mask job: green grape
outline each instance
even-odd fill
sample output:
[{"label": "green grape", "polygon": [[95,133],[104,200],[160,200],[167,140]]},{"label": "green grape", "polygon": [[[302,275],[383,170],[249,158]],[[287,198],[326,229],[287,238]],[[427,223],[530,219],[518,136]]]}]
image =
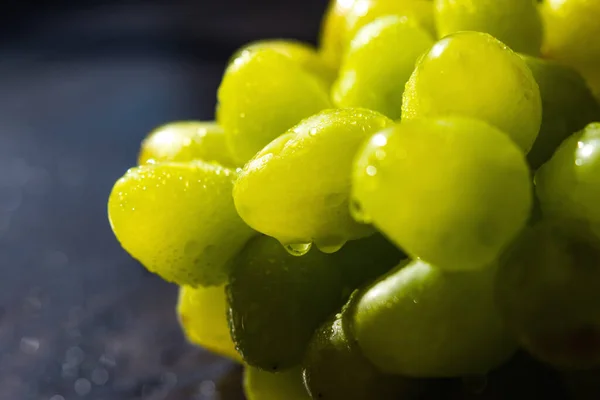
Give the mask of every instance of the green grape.
[{"label": "green grape", "polygon": [[224,129],[228,145],[235,160],[241,164],[250,159],[268,143],[282,134],[301,120],[330,106],[328,94],[321,82],[288,57],[275,50],[268,48],[260,48],[249,51],[243,51],[227,68],[218,91],[218,102],[217,121]]},{"label": "green grape", "polygon": [[361,28],[378,18],[383,16],[392,15],[403,17],[407,17],[416,21],[425,29],[434,35],[436,30],[433,14],[433,6],[431,1],[425,0],[355,0],[352,6],[346,15],[345,22],[345,41],[347,46]]},{"label": "green grape", "polygon": [[349,241],[338,251],[332,255],[335,262],[339,267],[345,284],[350,291],[370,282],[376,278],[387,272],[398,264],[401,260],[406,258],[405,254],[378,232],[366,238]]},{"label": "green grape", "polygon": [[443,119],[418,119],[401,123],[372,136],[356,159],[353,180],[353,195],[357,203],[356,217],[373,224],[410,255],[427,261],[443,269],[476,269],[485,267],[492,263],[504,248],[518,233],[528,220],[532,202],[532,188],[529,170],[522,152],[506,134],[485,122],[459,117],[450,117]]},{"label": "green grape", "polygon": [[539,86],[542,102],[542,122],[539,134],[532,148],[527,156],[528,162],[533,169],[537,169],[544,163],[549,160],[558,147],[569,135],[582,129],[589,123],[595,121],[600,121],[600,108],[582,77],[575,70],[551,61],[527,56],[523,56]]},{"label": "green grape", "polygon": [[360,145],[371,134],[393,123],[388,118],[376,112],[360,109],[336,109],[325,111],[306,119],[268,145],[246,164],[234,186],[235,205],[242,219],[256,230],[277,239],[285,245],[298,249],[299,254],[303,252],[314,242],[323,252],[335,252],[347,241],[367,236],[373,232],[371,227],[354,221],[349,212],[349,194],[353,158]]},{"label": "green grape", "polygon": [[185,286],[179,289],[179,296],[176,310],[180,324],[188,340],[192,343],[239,362],[241,358],[236,350],[230,335],[227,319],[227,306],[224,286],[194,288]]},{"label": "green grape", "polygon": [[342,55],[344,51],[344,45],[342,36],[345,26],[345,17],[356,0],[330,0],[326,11],[321,22],[321,26],[319,34],[319,51],[322,57],[328,65],[337,70],[341,61]]},{"label": "green grape", "polygon": [[435,0],[434,7],[434,14],[439,36],[443,37],[449,34],[461,31],[475,31],[488,33],[509,46],[512,50],[538,56],[542,44],[543,30],[541,18],[535,0]]},{"label": "green grape", "polygon": [[326,62],[312,45],[302,42],[293,40],[273,39],[271,40],[262,40],[251,43],[243,48],[234,55],[233,60],[239,56],[245,51],[251,51],[263,48],[271,49],[289,58],[305,70],[320,80],[323,85],[328,89],[336,78],[336,70]]},{"label": "green grape", "polygon": [[325,399],[364,400],[376,399],[380,400],[406,398],[414,398],[419,385],[415,381],[396,376],[384,374],[375,368],[364,356],[350,335],[347,318],[347,313],[345,309],[341,313],[336,315],[323,324],[315,333],[308,349],[303,364],[303,373],[306,386],[313,399]]},{"label": "green grape", "polygon": [[535,177],[536,189],[544,215],[559,218],[580,220],[588,222],[600,234],[600,162],[600,123],[592,123],[581,131],[571,136],[563,142],[551,159],[538,170]]},{"label": "green grape", "polygon": [[275,373],[265,371],[251,367],[246,367],[244,377],[244,391],[248,400],[309,400],[311,399],[304,386],[301,369],[298,367],[283,372]]},{"label": "green grape", "polygon": [[476,32],[462,32],[452,34],[437,42],[427,54],[421,58],[406,86],[402,106],[402,116],[405,120],[418,118],[454,115],[463,115],[483,120],[503,130],[526,152],[530,149],[538,134],[542,118],[541,100],[538,86],[531,72],[523,60],[503,44],[488,34]]},{"label": "green grape", "polygon": [[139,164],[173,161],[183,162],[197,159],[207,162],[215,162],[223,166],[230,167],[236,166],[229,153],[223,131],[215,122],[189,121],[178,121],[158,127],[147,136],[142,143],[138,160]]},{"label": "green grape", "polygon": [[185,163],[171,163],[147,164],[129,170],[113,187],[108,204],[108,212],[112,230],[124,249],[151,271],[168,281],[181,285],[198,286],[221,285],[227,280],[233,257],[255,233],[240,218],[234,208],[231,192],[236,172],[220,166],[199,161]]},{"label": "green grape", "polygon": [[541,360],[558,367],[575,368],[587,368],[600,365],[600,258],[600,243],[589,236],[584,229],[564,221],[550,221],[546,220],[525,231],[503,258],[497,277],[496,297],[498,306],[508,326],[523,347]]},{"label": "green grape", "polygon": [[414,69],[417,58],[429,48],[434,42],[432,36],[422,28],[406,18],[394,16],[385,16],[378,19],[362,28],[351,43],[340,68],[339,76],[332,89],[333,102],[339,107],[364,107],[380,112],[393,119],[400,119],[402,96],[405,85]]},{"label": "green grape", "polygon": [[547,58],[554,59],[577,68],[593,68],[597,70],[600,63],[600,22],[600,3],[596,0],[545,0],[540,7],[545,27],[545,39],[542,49],[543,53]]},{"label": "green grape", "polygon": [[435,26],[433,16],[433,4],[428,0],[333,0],[324,19],[320,42],[321,50],[324,58],[333,66],[339,66],[344,54],[350,43],[360,29],[380,17],[391,15],[410,18],[415,21],[431,34],[435,35]]},{"label": "green grape", "polygon": [[506,331],[501,319],[496,313],[493,294],[495,268],[472,272],[445,272],[420,260],[416,260],[405,266],[394,270],[366,289],[358,300],[352,320],[352,331],[364,355],[381,370],[388,373],[417,377],[448,377],[485,374],[509,359],[514,352],[516,346]]},{"label": "green grape", "polygon": [[230,308],[229,321],[233,340],[244,361],[250,365],[264,370],[277,371],[286,369],[300,363],[306,348],[314,331],[326,318],[343,304],[343,285],[339,270],[329,256],[314,249],[301,257],[292,256],[274,239],[264,236],[259,236],[251,241],[238,256],[226,291]]}]

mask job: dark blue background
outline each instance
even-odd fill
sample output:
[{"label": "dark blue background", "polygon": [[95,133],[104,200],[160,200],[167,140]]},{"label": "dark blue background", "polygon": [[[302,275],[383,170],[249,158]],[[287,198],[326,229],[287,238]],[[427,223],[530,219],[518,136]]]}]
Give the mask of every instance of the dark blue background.
[{"label": "dark blue background", "polygon": [[0,400],[66,400],[80,398],[104,400],[139,399],[239,399],[239,370],[225,362],[185,343],[175,319],[176,288],[147,273],[122,250],[110,231],[106,215],[106,201],[114,181],[135,163],[139,142],[154,126],[178,119],[212,119],[216,91],[227,57],[247,40],[269,37],[292,37],[314,41],[325,2],[233,1],[154,1],[37,1],[9,2],[0,7],[0,237]]}]

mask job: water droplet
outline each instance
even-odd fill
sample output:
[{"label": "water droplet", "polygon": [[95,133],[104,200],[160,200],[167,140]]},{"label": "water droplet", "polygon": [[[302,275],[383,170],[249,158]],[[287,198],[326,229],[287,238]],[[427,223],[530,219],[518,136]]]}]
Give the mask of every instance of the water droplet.
[{"label": "water droplet", "polygon": [[309,135],[314,136],[318,133],[318,129],[316,127],[312,127],[314,128],[309,129]]},{"label": "water droplet", "polygon": [[211,398],[215,395],[216,387],[215,383],[212,381],[203,381],[199,386],[199,391],[201,395],[207,398]]},{"label": "water droplet", "polygon": [[363,210],[362,206],[358,200],[354,199],[352,199],[350,203],[350,213],[353,218],[358,222],[367,224],[372,222],[370,216]]},{"label": "water droplet", "polygon": [[371,165],[367,166],[366,171],[367,175],[371,176],[375,176],[377,173],[377,168],[375,167],[376,166]]},{"label": "water droplet", "polygon": [[83,350],[79,347],[74,346],[68,349],[65,354],[65,363],[69,366],[76,366],[80,364],[84,361],[85,357],[85,354]]},{"label": "water droplet", "polygon": [[91,390],[91,382],[85,378],[81,378],[74,382],[74,389],[76,393],[80,396],[86,396]]},{"label": "water droplet", "polygon": [[335,241],[333,242],[320,243],[316,242],[315,244],[320,251],[327,254],[331,254],[336,252],[340,250],[344,245],[346,241]]},{"label": "water droplet", "polygon": [[40,346],[40,341],[36,338],[27,337],[23,337],[21,340],[20,345],[20,350],[24,353],[30,355],[31,355],[35,354],[38,350]]},{"label": "water droplet", "polygon": [[96,368],[92,371],[91,378],[92,382],[97,385],[101,386],[107,383],[109,379],[109,375],[107,370],[101,367],[97,368]]},{"label": "water droplet", "polygon": [[116,360],[112,357],[108,355],[104,354],[100,357],[99,362],[100,364],[110,367],[115,367],[116,365]]},{"label": "water droplet", "polygon": [[303,243],[305,244],[299,243],[301,244],[292,244],[284,245],[284,247],[288,253],[294,256],[302,256],[308,253],[312,247],[312,243]]}]

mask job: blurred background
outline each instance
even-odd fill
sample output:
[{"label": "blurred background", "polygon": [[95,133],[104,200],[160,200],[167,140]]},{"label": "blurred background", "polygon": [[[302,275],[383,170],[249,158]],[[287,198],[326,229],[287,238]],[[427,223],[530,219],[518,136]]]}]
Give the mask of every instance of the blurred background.
[{"label": "blurred background", "polygon": [[106,201],[113,183],[135,162],[140,141],[154,126],[180,119],[212,119],[217,88],[228,56],[238,47],[251,40],[274,37],[288,37],[314,42],[326,1],[232,0],[4,0],[0,6],[0,400],[68,400],[72,399],[123,400],[138,399],[167,400],[243,399],[240,389],[240,369],[185,342],[175,318],[176,288],[149,274],[120,248],[110,230],[106,215]]}]

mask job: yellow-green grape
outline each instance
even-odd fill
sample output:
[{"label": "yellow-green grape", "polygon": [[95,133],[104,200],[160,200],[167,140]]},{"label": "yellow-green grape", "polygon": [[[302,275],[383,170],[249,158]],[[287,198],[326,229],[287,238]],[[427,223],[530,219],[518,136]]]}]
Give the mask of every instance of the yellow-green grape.
[{"label": "yellow-green grape", "polygon": [[290,368],[300,363],[314,331],[322,323],[345,302],[343,284],[338,267],[331,256],[314,249],[301,257],[290,255],[275,239],[265,236],[259,236],[250,241],[241,253],[236,257],[235,266],[226,289],[229,308],[229,321],[232,337],[237,349],[247,364],[267,371],[278,371]]},{"label": "yellow-green grape", "polygon": [[571,136],[563,142],[550,160],[539,169],[535,177],[536,189],[544,215],[551,218],[580,220],[586,222],[600,236],[600,123],[592,123],[581,131]]},{"label": "yellow-green grape", "polygon": [[415,21],[431,34],[435,35],[435,25],[433,15],[433,6],[431,1],[426,0],[333,0],[324,20],[320,44],[324,58],[328,60],[331,65],[339,66],[345,52],[351,41],[361,28],[378,18],[383,16],[392,15],[409,18]]},{"label": "yellow-green grape", "polygon": [[600,2],[596,0],[545,0],[540,7],[545,27],[545,38],[542,50],[544,55],[548,58],[554,59],[579,69],[599,68],[600,62],[600,18]]},{"label": "yellow-green grape", "polygon": [[543,30],[541,18],[535,0],[434,0],[434,14],[438,31],[439,37],[443,37],[449,34],[461,31],[472,31],[485,32],[490,34],[510,47],[514,51],[535,55],[540,53],[543,36]]},{"label": "yellow-green grape", "polygon": [[426,31],[406,18],[394,16],[388,16],[379,18],[361,29],[351,43],[342,63],[338,77],[332,89],[332,100],[339,107],[363,107],[377,111],[393,119],[400,119],[402,96],[406,82],[414,69],[416,61],[434,42],[432,36]]},{"label": "yellow-green grape", "polygon": [[237,352],[231,338],[227,318],[227,306],[224,286],[194,288],[185,286],[179,289],[179,296],[177,306],[177,312],[180,324],[188,340],[192,343],[241,363],[241,357]]},{"label": "yellow-green grape", "polygon": [[499,41],[488,34],[477,32],[462,32],[449,35],[435,44],[429,52],[421,58],[406,86],[402,107],[402,118],[406,120],[418,118],[454,115],[463,115],[483,120],[503,130],[526,152],[530,149],[538,135],[542,116],[541,100],[538,86],[530,70],[521,58]]},{"label": "yellow-green grape", "polygon": [[243,48],[235,55],[233,59],[237,58],[243,51],[252,51],[258,49],[265,48],[274,50],[284,55],[289,58],[308,72],[319,79],[327,89],[329,88],[335,79],[336,75],[336,70],[328,64],[312,45],[300,41],[279,39],[273,39],[271,40],[263,40],[251,43]]},{"label": "yellow-green grape", "polygon": [[562,141],[572,134],[582,129],[591,122],[600,120],[600,107],[582,77],[572,68],[548,60],[527,56],[523,56],[539,86],[542,102],[542,122],[539,134],[532,148],[527,155],[527,159],[532,169],[537,169],[551,157]]},{"label": "yellow-green grape", "polygon": [[129,170],[114,186],[108,202],[109,219],[114,233],[124,249],[148,269],[168,281],[181,285],[198,286],[221,285],[227,280],[231,266],[231,259],[255,233],[240,218],[235,210],[231,193],[236,172],[218,165],[193,161],[186,163],[171,163],[147,164]]},{"label": "yellow-green grape", "polygon": [[415,377],[448,377],[485,374],[508,360],[516,349],[516,345],[507,332],[500,317],[496,312],[493,295],[495,267],[480,271],[458,272],[445,272],[420,260],[416,260],[405,266],[392,271],[364,291],[358,300],[352,321],[352,331],[364,355],[377,367],[384,372]]},{"label": "yellow-green grape", "polygon": [[347,14],[356,0],[330,0],[326,11],[321,22],[321,27],[319,37],[319,51],[322,57],[328,65],[335,69],[339,67],[344,49],[342,34],[345,26],[345,18]]},{"label": "yellow-green grape", "polygon": [[413,399],[417,393],[419,387],[418,381],[406,379],[398,376],[384,374],[372,365],[364,356],[352,337],[349,327],[349,320],[348,310],[353,307],[347,304],[342,311],[331,318],[318,329],[312,339],[303,362],[303,373],[306,386],[313,399],[378,400],[393,400],[402,398]]},{"label": "yellow-green grape", "polygon": [[296,367],[287,371],[276,373],[268,372],[252,367],[246,367],[244,375],[244,391],[248,400],[312,400],[305,388],[300,367]]},{"label": "yellow-green grape", "polygon": [[355,0],[352,7],[346,15],[345,24],[346,22],[345,42],[346,47],[361,28],[380,17],[388,15],[393,15],[403,17],[407,17],[415,21],[434,36],[436,30],[433,13],[433,5],[431,1],[425,0]]},{"label": "yellow-green grape", "polygon": [[356,160],[353,181],[353,195],[357,202],[356,218],[371,222],[410,255],[421,258],[443,269],[481,269],[493,262],[507,244],[514,238],[527,222],[532,204],[532,186],[529,170],[522,152],[506,134],[485,122],[461,117],[443,119],[419,119],[400,123],[375,135],[366,143]]},{"label": "yellow-green grape", "polygon": [[497,275],[496,290],[497,304],[507,325],[522,346],[540,360],[560,368],[591,368],[600,366],[600,243],[581,228],[564,221],[551,221],[547,220],[525,231],[502,259],[501,266]]},{"label": "yellow-green grape", "polygon": [[337,250],[347,241],[367,236],[373,232],[370,226],[355,222],[349,213],[349,202],[352,161],[360,145],[372,134],[392,123],[388,118],[374,111],[359,109],[337,109],[325,111],[306,119],[285,134],[276,139],[257,154],[255,158],[246,164],[234,186],[235,206],[243,220],[256,230],[277,239],[283,244],[302,253],[314,242],[322,251],[333,252]]},{"label": "yellow-green grape", "polygon": [[235,167],[236,165],[230,155],[222,128],[214,122],[192,121],[178,121],[158,127],[147,136],[142,143],[138,160],[139,164],[173,161],[183,162],[194,160],[201,160],[207,162],[215,162],[226,167]]},{"label": "yellow-green grape", "polygon": [[224,128],[228,145],[235,160],[241,164],[250,159],[267,144],[303,119],[330,106],[329,96],[321,81],[307,72],[289,57],[269,48],[259,48],[253,50],[243,51],[227,68],[218,91],[218,104],[217,121]]}]

